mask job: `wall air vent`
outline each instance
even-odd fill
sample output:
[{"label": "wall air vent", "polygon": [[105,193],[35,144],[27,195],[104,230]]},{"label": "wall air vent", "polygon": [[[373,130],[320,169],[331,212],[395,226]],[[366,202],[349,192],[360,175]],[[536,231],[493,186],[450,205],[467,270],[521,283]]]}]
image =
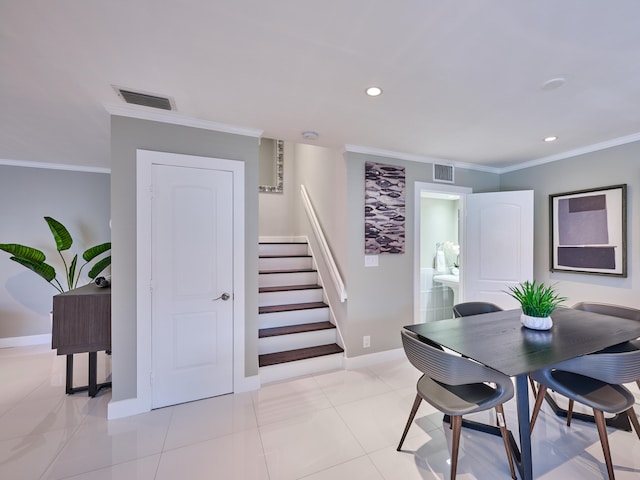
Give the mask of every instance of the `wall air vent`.
[{"label": "wall air vent", "polygon": [[441,164],[433,163],[433,182],[454,183],[454,166],[447,164]]},{"label": "wall air vent", "polygon": [[117,93],[126,103],[165,110],[175,110],[175,103],[173,99],[168,97],[132,90],[114,86]]}]

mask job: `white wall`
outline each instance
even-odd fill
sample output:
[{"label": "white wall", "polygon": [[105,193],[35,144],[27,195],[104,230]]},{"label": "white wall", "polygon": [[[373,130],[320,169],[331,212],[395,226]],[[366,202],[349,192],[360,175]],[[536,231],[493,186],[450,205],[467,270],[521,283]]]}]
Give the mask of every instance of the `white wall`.
[{"label": "white wall", "polygon": [[[100,173],[0,165],[0,218],[2,222],[0,233],[0,243],[18,243],[40,249],[45,253],[48,262],[56,268],[59,280],[64,286],[64,268],[56,248],[54,239],[43,217],[50,216],[61,222],[71,233],[74,243],[70,251],[65,253],[68,262],[76,253],[80,255],[87,248],[110,240],[111,234],[109,227],[110,209],[110,174]],[[39,276],[11,260],[9,254],[0,250],[0,339],[51,334],[51,322],[49,313],[52,309],[52,297],[59,292]],[[84,268],[80,285],[87,284],[90,280],[86,275],[88,268]],[[83,263],[79,258],[79,266]]]}]

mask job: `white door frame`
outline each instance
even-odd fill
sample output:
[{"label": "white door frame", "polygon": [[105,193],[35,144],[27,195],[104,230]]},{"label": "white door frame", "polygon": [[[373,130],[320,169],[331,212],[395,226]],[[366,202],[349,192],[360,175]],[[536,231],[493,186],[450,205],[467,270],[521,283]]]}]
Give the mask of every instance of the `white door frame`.
[{"label": "white door frame", "polygon": [[233,392],[241,386],[245,378],[245,262],[244,258],[245,232],[245,207],[244,162],[231,160],[143,150],[138,149],[136,169],[137,199],[137,229],[136,234],[137,280],[137,403],[142,412],[151,410],[152,400],[151,382],[152,364],[151,331],[152,320],[151,297],[151,255],[150,248],[152,244],[151,231],[151,207],[152,165],[156,164],[229,171],[233,173],[233,242],[235,246],[233,256]]},{"label": "white door frame", "polygon": [[[414,324],[421,323],[424,321],[420,318],[420,271],[421,247],[420,243],[421,231],[421,192],[425,191],[455,194],[460,195],[460,200],[461,218],[464,218],[464,212],[465,196],[473,192],[473,188],[449,185],[416,181],[414,185],[414,276],[413,285],[414,283]],[[459,238],[461,255],[459,261],[464,262],[464,247],[463,243],[464,235],[464,221],[460,225]]]}]

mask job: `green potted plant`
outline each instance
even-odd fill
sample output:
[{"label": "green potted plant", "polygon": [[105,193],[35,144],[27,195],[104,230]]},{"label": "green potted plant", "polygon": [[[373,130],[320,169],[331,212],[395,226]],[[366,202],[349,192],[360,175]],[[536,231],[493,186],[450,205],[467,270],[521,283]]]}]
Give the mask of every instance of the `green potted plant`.
[{"label": "green potted plant", "polygon": [[[64,225],[51,217],[44,217],[51,231],[55,241],[57,250],[62,260],[65,270],[65,278],[62,282],[58,280],[55,268],[45,262],[46,258],[45,254],[41,251],[32,247],[19,244],[0,244],[0,249],[12,255],[10,259],[22,265],[37,274],[44,279],[61,293],[76,288],[83,268],[99,256],[109,251],[112,243],[108,242],[89,248],[83,252],[82,257],[85,262],[77,269],[78,255],[74,255],[69,264],[62,252],[70,249],[73,243],[71,235]],[[94,279],[111,264],[111,256],[107,256],[95,262],[88,273],[89,278]]]},{"label": "green potted plant", "polygon": [[567,298],[558,295],[554,287],[539,283],[534,280],[533,282],[526,281],[517,285],[508,287],[509,291],[506,292],[520,303],[522,311],[521,320],[522,324],[526,327],[538,330],[547,330],[551,328],[553,324],[550,314]]}]

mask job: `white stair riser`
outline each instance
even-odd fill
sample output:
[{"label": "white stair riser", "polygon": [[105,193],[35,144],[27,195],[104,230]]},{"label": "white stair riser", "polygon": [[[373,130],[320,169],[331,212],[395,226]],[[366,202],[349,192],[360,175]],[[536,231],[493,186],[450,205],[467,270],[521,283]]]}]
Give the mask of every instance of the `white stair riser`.
[{"label": "white stair riser", "polygon": [[321,330],[310,332],[305,332],[264,338],[260,338],[258,342],[259,350],[259,355],[270,353],[280,352],[336,343],[336,332],[334,328],[332,329]]},{"label": "white stair riser", "polygon": [[263,258],[259,258],[259,266],[258,264],[259,271],[272,270],[284,270],[307,269],[312,268],[312,258],[303,256],[299,257],[285,257]]},{"label": "white stair riser", "polygon": [[329,321],[329,310],[326,306],[325,308],[318,308],[303,310],[259,314],[259,328],[270,328],[294,325]]},{"label": "white stair riser", "polygon": [[260,243],[258,251],[259,255],[308,255],[308,247],[306,243],[292,244],[278,244]]},{"label": "white stair riser", "polygon": [[262,385],[272,382],[324,372],[343,369],[343,363],[344,357],[343,353],[339,353],[297,361],[263,367],[259,368],[260,381]]},{"label": "white stair riser", "polygon": [[316,289],[296,290],[259,293],[259,306],[285,305],[302,303],[323,302],[323,292],[321,288],[314,288]]},{"label": "white stair riser", "polygon": [[296,272],[293,273],[259,274],[259,287],[278,286],[305,285],[317,283],[317,272]]}]

